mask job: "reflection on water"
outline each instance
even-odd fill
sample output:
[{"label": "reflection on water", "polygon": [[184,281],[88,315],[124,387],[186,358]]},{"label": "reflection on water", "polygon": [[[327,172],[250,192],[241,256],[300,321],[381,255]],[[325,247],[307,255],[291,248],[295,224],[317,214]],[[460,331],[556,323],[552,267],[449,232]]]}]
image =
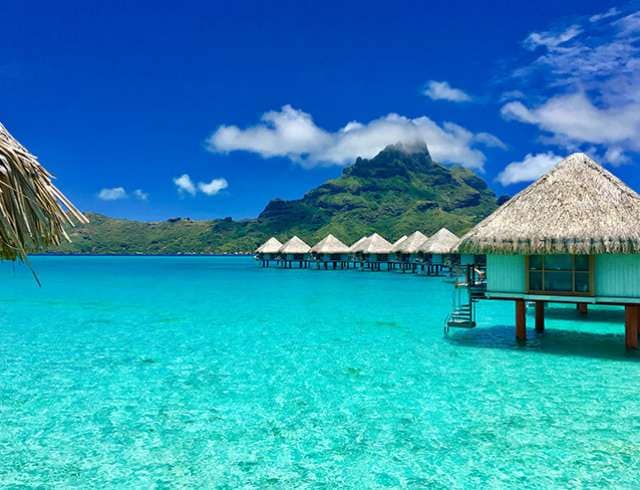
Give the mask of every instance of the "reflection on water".
[{"label": "reflection on water", "polygon": [[[551,354],[565,356],[576,356],[629,361],[636,361],[640,357],[637,351],[625,351],[624,327],[625,315],[623,307],[611,306],[590,306],[587,315],[580,314],[574,305],[556,304],[547,304],[545,308],[545,331],[541,333],[535,331],[535,315],[532,307],[527,307],[527,341],[523,343],[516,340],[514,323],[503,323],[508,316],[509,305],[503,309],[502,315],[497,318],[487,315],[480,309],[478,327],[467,331],[452,329],[447,341],[455,345],[478,348],[512,349],[532,353]],[[491,307],[485,304],[491,301],[484,301],[482,306],[486,309]]]},{"label": "reflection on water", "polygon": [[494,326],[473,329],[465,332],[454,332],[448,336],[448,340],[455,345],[476,348],[498,348],[519,350],[523,349],[529,352],[535,352],[567,356],[580,356],[620,360],[637,361],[640,357],[637,351],[625,351],[624,346],[625,341],[624,334],[604,333],[594,333],[572,330],[564,330],[556,328],[548,328],[542,333],[535,332],[534,328],[528,328],[528,338],[525,344],[515,340],[515,330],[513,326]]},{"label": "reflection on water", "polygon": [[623,325],[625,316],[624,311],[624,307],[608,306],[593,306],[589,307],[588,313],[585,315],[578,313],[574,305],[554,305],[548,304],[545,309],[545,318],[551,320],[560,320],[575,321],[586,324],[591,323],[605,323]]}]

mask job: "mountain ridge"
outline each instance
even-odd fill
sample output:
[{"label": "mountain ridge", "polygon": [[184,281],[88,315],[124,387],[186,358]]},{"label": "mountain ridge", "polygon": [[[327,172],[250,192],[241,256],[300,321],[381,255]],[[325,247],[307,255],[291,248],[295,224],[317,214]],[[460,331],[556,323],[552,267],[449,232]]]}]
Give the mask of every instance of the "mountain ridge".
[{"label": "mountain ridge", "polygon": [[312,245],[330,232],[346,243],[351,243],[366,234],[377,232],[392,240],[417,229],[431,235],[444,225],[460,235],[496,209],[498,200],[483,179],[470,170],[460,166],[446,166],[433,161],[426,145],[389,145],[371,159],[359,158],[340,175],[307,192],[302,198],[294,200],[272,199],[255,219],[235,221],[230,218],[201,221],[175,217],[159,223],[110,218],[96,213],[87,213],[92,223],[68,230],[74,243],[64,244],[52,251],[62,253],[97,254],[205,254],[250,252],[272,235],[283,241],[296,234]]}]

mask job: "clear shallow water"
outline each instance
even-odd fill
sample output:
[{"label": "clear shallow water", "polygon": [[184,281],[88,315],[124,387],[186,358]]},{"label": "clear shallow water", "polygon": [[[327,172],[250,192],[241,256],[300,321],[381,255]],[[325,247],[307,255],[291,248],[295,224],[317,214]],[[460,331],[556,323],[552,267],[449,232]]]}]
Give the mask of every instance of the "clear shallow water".
[{"label": "clear shallow water", "polygon": [[550,309],[546,334],[536,337],[529,315],[529,343],[521,348],[513,341],[513,304],[485,301],[479,308],[480,328],[443,338],[441,325],[451,306],[451,286],[438,279],[384,272],[263,270],[246,258],[37,257],[32,260],[44,285],[38,290],[26,269],[2,263],[3,288],[0,293],[0,484],[33,487],[95,487],[342,488],[389,487],[472,488],[477,486],[534,488],[604,486],[631,488],[640,486],[640,362],[624,352],[623,314],[615,309],[592,311],[586,323],[569,308]]}]

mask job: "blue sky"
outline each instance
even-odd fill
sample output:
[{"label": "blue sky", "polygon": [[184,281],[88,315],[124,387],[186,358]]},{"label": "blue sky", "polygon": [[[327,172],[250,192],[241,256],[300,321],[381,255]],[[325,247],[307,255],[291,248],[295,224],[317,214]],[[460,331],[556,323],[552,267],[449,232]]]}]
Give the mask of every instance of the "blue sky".
[{"label": "blue sky", "polygon": [[585,150],[639,191],[640,113],[640,6],[638,2],[581,1],[493,2],[468,1],[418,2],[202,2],[28,2],[9,0],[3,3],[3,41],[0,45],[0,121],[56,175],[58,186],[83,209],[132,219],[155,220],[173,216],[246,218],[256,216],[272,197],[295,198],[339,172],[358,155],[369,156],[394,140],[425,138],[436,160],[469,166],[483,176],[498,194],[513,194],[567,153]]}]

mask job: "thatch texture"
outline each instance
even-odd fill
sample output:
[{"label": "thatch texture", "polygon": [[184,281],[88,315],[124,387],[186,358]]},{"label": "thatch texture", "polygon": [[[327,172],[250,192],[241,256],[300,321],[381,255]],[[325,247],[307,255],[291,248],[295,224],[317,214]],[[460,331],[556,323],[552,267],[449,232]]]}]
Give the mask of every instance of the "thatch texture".
[{"label": "thatch texture", "polygon": [[454,252],[459,242],[460,238],[447,229],[442,227],[440,230],[429,238],[420,246],[419,251],[428,254],[449,254]]},{"label": "thatch texture", "polygon": [[352,253],[356,253],[361,252],[361,248],[364,243],[366,243],[366,242],[369,237],[368,236],[364,236],[352,244],[349,248],[349,252]]},{"label": "thatch texture", "polygon": [[394,242],[393,241],[391,251],[393,252],[396,247],[400,247],[408,238],[408,236],[406,235],[404,235],[398,239]]},{"label": "thatch texture", "polygon": [[563,160],[547,174],[515,196],[474,228],[463,237],[458,248],[461,253],[522,254],[640,254],[640,196],[628,187],[619,179],[582,153],[576,153]]},{"label": "thatch texture", "polygon": [[375,233],[370,236],[367,239],[361,246],[360,252],[364,254],[386,254],[390,253],[393,245],[384,238],[378,234]]},{"label": "thatch texture", "polygon": [[284,254],[307,254],[310,250],[310,246],[298,237],[294,236],[284,244],[282,246],[279,250],[279,253]]},{"label": "thatch texture", "polygon": [[63,239],[69,240],[63,226],[76,222],[85,223],[89,222],[52,183],[53,177],[39,163],[36,158],[14,139],[4,126],[0,123],[0,259],[14,260],[18,258],[25,259],[28,252],[59,245]]},{"label": "thatch texture", "polygon": [[419,231],[415,231],[415,232],[408,236],[405,240],[398,244],[393,246],[392,252],[399,254],[413,254],[418,252],[420,248],[428,238],[428,237]]},{"label": "thatch texture", "polygon": [[349,253],[350,247],[345,244],[331,234],[329,234],[323,239],[311,248],[311,253],[324,254],[345,254]]},{"label": "thatch texture", "polygon": [[257,249],[255,253],[270,254],[274,254],[278,253],[283,244],[278,240],[274,237],[271,237]]}]

